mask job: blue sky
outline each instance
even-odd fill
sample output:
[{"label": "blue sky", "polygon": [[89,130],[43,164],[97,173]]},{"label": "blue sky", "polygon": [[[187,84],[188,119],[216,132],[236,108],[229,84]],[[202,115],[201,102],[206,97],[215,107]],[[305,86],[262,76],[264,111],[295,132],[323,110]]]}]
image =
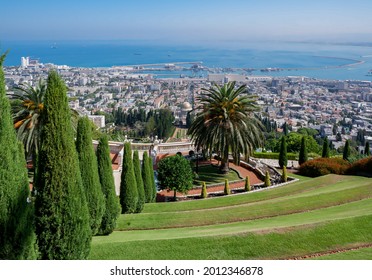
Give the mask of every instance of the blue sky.
[{"label": "blue sky", "polygon": [[247,40],[257,39],[262,40],[362,40],[367,41],[372,33],[372,1],[368,0],[218,0],[104,0],[97,1],[79,0],[62,0],[58,1],[48,0],[10,0],[2,1],[0,20],[0,40],[121,40],[125,39],[134,40],[186,41]]}]

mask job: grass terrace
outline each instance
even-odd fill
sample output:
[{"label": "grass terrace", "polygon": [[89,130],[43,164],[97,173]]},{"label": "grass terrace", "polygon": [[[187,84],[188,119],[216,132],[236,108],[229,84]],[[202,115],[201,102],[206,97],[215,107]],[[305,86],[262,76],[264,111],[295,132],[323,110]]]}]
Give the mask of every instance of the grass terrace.
[{"label": "grass terrace", "polygon": [[[171,203],[147,204],[143,213],[134,215],[123,215],[119,218],[116,231],[109,236],[98,236],[93,238],[90,259],[283,259],[315,257],[334,259],[372,259],[370,246],[372,246],[372,179],[353,176],[328,175],[312,179],[297,176],[300,181],[281,187],[260,191],[209,199]],[[340,250],[340,254],[332,254]]]}]

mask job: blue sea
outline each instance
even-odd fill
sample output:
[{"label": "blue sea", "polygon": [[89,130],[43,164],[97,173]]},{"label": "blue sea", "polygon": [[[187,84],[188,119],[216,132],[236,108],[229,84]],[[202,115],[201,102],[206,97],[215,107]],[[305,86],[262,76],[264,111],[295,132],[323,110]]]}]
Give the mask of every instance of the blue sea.
[{"label": "blue sea", "polygon": [[[304,76],[325,79],[348,80],[372,80],[372,76],[366,76],[372,68],[372,46],[339,45],[320,43],[264,42],[235,43],[225,42],[210,44],[164,44],[151,42],[119,41],[40,41],[36,42],[28,41],[0,41],[0,51],[10,50],[5,63],[6,67],[20,65],[20,57],[25,56],[39,59],[41,63],[50,63],[80,67],[106,67],[145,64],[184,62],[202,62],[204,66],[216,68],[253,68],[257,69],[270,68],[285,68],[290,70],[275,72],[268,72],[254,71],[251,75],[290,76]],[[332,68],[341,65],[350,65],[340,68]],[[357,61],[364,61],[359,64],[352,64]],[[167,73],[162,73],[163,77]]]}]

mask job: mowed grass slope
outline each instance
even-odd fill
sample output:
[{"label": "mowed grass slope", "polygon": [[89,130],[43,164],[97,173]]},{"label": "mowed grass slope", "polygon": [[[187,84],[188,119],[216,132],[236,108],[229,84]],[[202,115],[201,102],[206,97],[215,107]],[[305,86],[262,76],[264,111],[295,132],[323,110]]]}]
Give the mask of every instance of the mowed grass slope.
[{"label": "mowed grass slope", "polygon": [[286,186],[254,193],[211,199],[169,204],[162,203],[146,205],[146,213],[133,215],[122,215],[118,223],[117,230],[109,236],[94,237],[90,259],[272,259],[296,257],[345,248],[352,248],[372,243],[372,179],[360,177],[329,175],[320,178],[303,180]]}]

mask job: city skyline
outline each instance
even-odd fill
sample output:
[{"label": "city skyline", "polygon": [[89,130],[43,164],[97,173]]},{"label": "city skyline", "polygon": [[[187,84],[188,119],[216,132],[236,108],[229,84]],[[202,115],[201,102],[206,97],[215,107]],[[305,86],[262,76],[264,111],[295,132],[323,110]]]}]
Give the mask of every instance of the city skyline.
[{"label": "city skyline", "polygon": [[116,0],[100,1],[76,1],[68,0],[61,2],[38,0],[40,1],[20,1],[8,1],[2,4],[3,14],[1,20],[0,41],[13,40],[142,40],[187,42],[194,41],[216,41],[233,40],[238,41],[261,40],[322,40],[333,41],[356,40],[367,41],[371,32],[372,20],[369,15],[372,10],[372,2],[360,0],[350,1],[341,0],[315,1],[295,1],[291,0],[279,1],[270,0],[262,1],[245,1],[241,0],[227,1],[217,0],[191,1],[172,1],[168,0],[152,1],[147,0],[137,1],[120,1]]}]

